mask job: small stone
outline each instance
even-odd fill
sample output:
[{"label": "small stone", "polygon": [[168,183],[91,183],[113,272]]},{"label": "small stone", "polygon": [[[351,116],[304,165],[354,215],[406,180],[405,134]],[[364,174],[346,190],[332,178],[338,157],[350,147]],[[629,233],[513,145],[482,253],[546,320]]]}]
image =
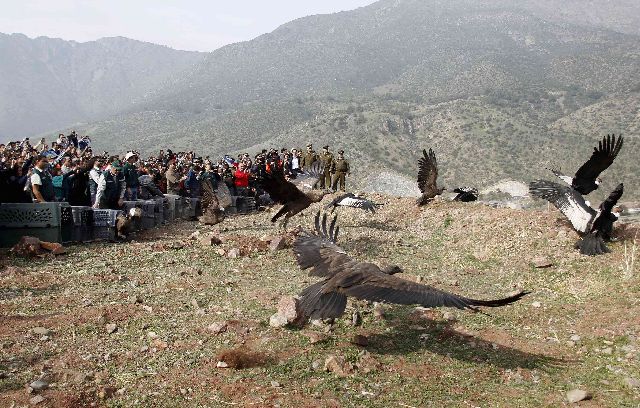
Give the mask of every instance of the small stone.
[{"label": "small stone", "polygon": [[143,299],[141,295],[136,295],[134,298],[134,303],[138,304],[142,304],[143,303]]},{"label": "small stone", "polygon": [[217,248],[215,252],[220,256],[224,256],[226,255],[226,251],[222,248]]},{"label": "small stone", "polygon": [[312,369],[315,370],[319,370],[322,366],[322,361],[318,360],[314,360],[312,363]]},{"label": "small stone", "polygon": [[227,323],[225,322],[215,322],[217,323],[213,323],[207,327],[207,331],[215,335],[217,335],[226,331],[227,327]]},{"label": "small stone", "polygon": [[227,256],[230,258],[234,259],[239,257],[240,255],[240,250],[236,248],[232,248],[232,249],[228,251]]},{"label": "small stone", "polygon": [[110,334],[114,333],[117,329],[117,325],[115,323],[111,323],[106,325],[106,330],[108,334]]},{"label": "small stone", "polygon": [[449,311],[444,311],[442,314],[442,318],[447,321],[451,322],[455,322],[457,320],[456,316],[453,312]]},{"label": "small stone", "polygon": [[354,327],[359,326],[361,322],[361,316],[359,312],[358,311],[354,311],[352,315],[351,324]]},{"label": "small stone", "polygon": [[367,337],[363,335],[354,335],[351,340],[351,343],[359,346],[364,347],[368,346],[369,342]]},{"label": "small stone", "polygon": [[580,401],[587,400],[592,398],[591,394],[586,391],[578,389],[569,390],[566,394],[567,401],[570,403],[576,403]]},{"label": "small stone", "polygon": [[147,311],[148,312],[152,312],[153,310],[153,308],[152,307],[147,305],[143,305],[143,310]]},{"label": "small stone", "polygon": [[332,372],[341,377],[344,377],[349,375],[353,372],[353,368],[351,364],[346,361],[344,357],[334,355],[330,355],[325,359],[324,366],[325,371]]},{"label": "small stone", "polygon": [[41,395],[37,395],[29,400],[32,405],[36,405],[45,401],[45,398]]},{"label": "small stone", "polygon": [[200,236],[200,231],[196,231],[194,232],[190,235],[190,239],[195,240],[199,238]]},{"label": "small stone", "polygon": [[197,309],[200,309],[204,307],[205,305],[203,301],[196,299],[192,299],[191,302],[192,306]]},{"label": "small stone", "polygon": [[537,257],[532,260],[533,265],[537,268],[547,268],[553,266],[553,264],[551,261],[544,257]]},{"label": "small stone", "polygon": [[374,317],[379,320],[383,320],[385,317],[385,312],[384,307],[383,305],[379,303],[375,303],[374,307],[373,312]]},{"label": "small stone", "polygon": [[49,383],[41,379],[32,382],[29,386],[32,390],[38,392],[46,389],[49,387]]},{"label": "small stone", "polygon": [[540,308],[542,306],[541,303],[541,302],[536,301],[531,303],[531,306],[535,308]]},{"label": "small stone", "polygon": [[284,237],[280,236],[281,237],[276,237],[271,240],[269,244],[269,250],[273,252],[287,248],[286,247],[286,241]]},{"label": "small stone", "polygon": [[570,337],[570,340],[577,343],[578,342],[581,340],[581,336],[580,336],[576,334],[575,334]]},{"label": "small stone", "polygon": [[278,313],[276,313],[271,316],[269,320],[269,324],[271,327],[275,327],[277,328],[287,326],[288,322],[286,317]]},{"label": "small stone", "polygon": [[223,243],[221,239],[218,237],[214,235],[208,235],[200,238],[199,241],[201,245],[206,247],[215,246],[221,245]]},{"label": "small stone", "polygon": [[601,350],[602,355],[603,354],[610,355],[614,352],[613,351],[611,347],[608,347]]},{"label": "small stone", "polygon": [[271,381],[270,383],[273,388],[280,388],[281,386],[281,384],[279,382],[275,381]]},{"label": "small stone", "polygon": [[158,338],[158,336],[154,331],[150,331],[147,333],[147,337],[150,339],[154,339]]},{"label": "small stone", "polygon": [[218,361],[216,365],[217,368],[228,368],[229,366],[226,362],[222,361]]},{"label": "small stone", "polygon": [[626,377],[624,380],[625,384],[630,388],[640,388],[640,379],[630,377]]},{"label": "small stone", "polygon": [[42,336],[49,336],[52,334],[51,330],[48,329],[44,327],[36,327],[32,329],[32,333]]},{"label": "small stone", "polygon": [[327,340],[328,336],[322,333],[314,332],[309,332],[304,335],[309,339],[309,343],[311,344],[315,344],[320,343],[326,340]]},{"label": "small stone", "polygon": [[167,348],[168,348],[168,343],[160,339],[153,339],[150,343],[151,346],[158,350],[163,350]]},{"label": "small stone", "polygon": [[298,301],[295,297],[289,296],[283,296],[280,300],[278,304],[278,311],[277,313],[287,319],[287,323],[294,323],[298,321],[303,318],[302,313],[299,307]]},{"label": "small stone", "polygon": [[103,387],[101,387],[97,394],[98,398],[102,400],[105,400],[113,397],[115,394],[117,390],[115,387],[107,386]]},{"label": "small stone", "polygon": [[371,372],[376,371],[381,368],[381,363],[376,360],[374,356],[369,353],[368,351],[364,350],[360,355],[356,366],[361,373],[367,374]]}]

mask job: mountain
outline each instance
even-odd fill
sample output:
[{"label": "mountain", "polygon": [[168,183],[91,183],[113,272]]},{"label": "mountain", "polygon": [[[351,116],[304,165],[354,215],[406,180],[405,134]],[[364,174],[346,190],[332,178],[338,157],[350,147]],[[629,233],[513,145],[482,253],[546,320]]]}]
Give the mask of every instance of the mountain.
[{"label": "mountain", "polygon": [[184,71],[204,57],[201,53],[178,51],[163,46],[117,37],[82,43],[42,37],[32,39],[20,34],[0,34],[0,140],[16,139],[66,126],[79,121],[85,122],[104,118],[135,106],[145,99],[148,94],[168,81],[174,80]]},{"label": "mountain", "polygon": [[548,0],[384,0],[352,11],[300,18],[250,41],[229,45],[204,55],[179,75],[148,92],[139,102],[106,119],[77,126],[80,131],[94,135],[96,147],[117,153],[133,147],[150,153],[160,148],[193,149],[212,155],[256,149],[266,146],[302,146],[308,141],[345,149],[354,166],[354,184],[365,189],[379,182],[377,174],[397,174],[412,179],[421,148],[433,147],[438,153],[443,185],[453,187],[461,183],[484,187],[505,179],[527,180],[550,175],[543,167],[558,164],[571,173],[587,158],[596,142],[607,133],[623,133],[628,139],[618,159],[605,176],[604,194],[620,180],[626,183],[625,198],[640,194],[637,133],[640,128],[640,3],[627,0],[613,2],[602,0],[556,2]]}]

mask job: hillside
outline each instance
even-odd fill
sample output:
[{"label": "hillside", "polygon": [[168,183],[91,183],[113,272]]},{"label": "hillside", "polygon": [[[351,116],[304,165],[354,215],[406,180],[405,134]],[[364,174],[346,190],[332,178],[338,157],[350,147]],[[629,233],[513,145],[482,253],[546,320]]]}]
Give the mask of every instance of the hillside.
[{"label": "hillside", "polygon": [[[419,210],[410,199],[374,195],[370,198],[385,204],[373,218],[356,209],[339,209],[340,244],[351,256],[383,265],[400,264],[406,272],[400,276],[471,297],[488,298],[505,295],[520,287],[533,292],[518,303],[483,314],[449,309],[432,310],[403,306],[384,306],[384,318],[376,317],[372,305],[350,301],[345,316],[333,324],[309,325],[301,329],[271,327],[268,322],[282,296],[294,295],[316,280],[298,269],[291,248],[272,252],[263,238],[279,233],[268,221],[273,212],[230,218],[213,228],[185,222],[144,233],[128,244],[93,244],[70,247],[67,255],[53,259],[22,260],[3,254],[0,263],[0,406],[25,405],[36,395],[25,392],[26,385],[43,375],[52,387],[39,393],[50,406],[70,407],[91,403],[101,406],[231,406],[300,407],[480,406],[513,407],[566,406],[566,392],[578,388],[593,396],[580,407],[633,407],[640,397],[638,364],[640,331],[639,272],[630,255],[638,225],[617,226],[621,241],[611,244],[612,253],[594,258],[582,256],[572,249],[576,237],[559,218],[557,212],[493,209],[482,205],[438,202]],[[223,351],[238,349],[254,353],[248,369],[217,368]],[[220,247],[207,246],[189,236],[198,231],[200,237],[212,232],[224,241]],[[324,361],[331,355],[347,360],[336,373],[324,371]],[[319,203],[292,222],[308,227]],[[368,346],[351,343],[355,334],[367,337]],[[536,257],[552,266],[541,269],[533,267]],[[352,326],[352,314],[359,311],[361,323]],[[239,257],[228,255],[239,248]]]},{"label": "hillside", "polygon": [[74,126],[79,131],[93,135],[96,149],[116,152],[134,148],[150,153],[162,148],[193,149],[213,156],[270,146],[301,146],[310,141],[345,149],[355,168],[351,186],[367,188],[363,181],[382,170],[414,178],[416,161],[422,148],[436,147],[442,166],[442,182],[447,186],[470,184],[483,188],[505,179],[524,181],[548,175],[543,166],[556,164],[571,173],[588,157],[593,146],[607,133],[623,133],[628,140],[618,160],[606,174],[603,194],[622,180],[626,185],[625,199],[640,199],[639,143],[640,49],[640,3],[627,0],[613,2],[604,0],[553,2],[549,0],[524,1],[488,0],[383,0],[355,10],[327,15],[316,15],[295,20],[250,41],[229,45],[197,58],[184,71],[143,94],[116,115]]},{"label": "hillside", "polygon": [[185,70],[202,58],[200,53],[177,51],[163,46],[117,37],[82,43],[42,37],[32,39],[20,34],[7,35],[0,33],[0,141],[4,142],[71,125],[76,122],[101,119],[136,106],[165,82],[174,80]]}]

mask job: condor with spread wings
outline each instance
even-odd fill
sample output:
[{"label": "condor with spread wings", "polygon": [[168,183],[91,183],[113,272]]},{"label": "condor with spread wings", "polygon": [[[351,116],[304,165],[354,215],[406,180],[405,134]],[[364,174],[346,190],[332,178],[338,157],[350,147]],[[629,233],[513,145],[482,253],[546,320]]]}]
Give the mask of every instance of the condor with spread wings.
[{"label": "condor with spread wings", "polygon": [[612,164],[619,152],[623,144],[623,137],[619,135],[617,141],[615,135],[608,135],[599,142],[598,147],[594,148],[594,151],[588,161],[583,164],[578,170],[573,178],[562,174],[558,170],[550,169],[555,175],[574,189],[583,195],[587,195],[598,188],[602,181],[599,175]]},{"label": "condor with spread wings", "polygon": [[277,219],[284,215],[284,220],[282,226],[285,229],[289,218],[309,207],[313,203],[321,201],[325,194],[330,192],[326,190],[313,190],[316,184],[324,174],[324,167],[320,161],[316,161],[309,168],[302,173],[299,173],[295,179],[287,180],[282,169],[275,168],[265,174],[260,181],[261,186],[269,195],[273,201],[283,205],[283,207],[272,217],[271,222],[276,222]]},{"label": "condor with spread wings", "polygon": [[618,185],[606,200],[602,202],[597,211],[589,206],[579,192],[568,186],[564,186],[548,181],[538,180],[530,183],[529,189],[533,196],[547,200],[560,210],[571,223],[573,227],[582,237],[576,244],[576,248],[580,250],[580,254],[591,255],[599,255],[610,251],[604,241],[610,241],[613,230],[613,224],[619,217],[621,210],[616,204],[623,194],[623,183]]},{"label": "condor with spread wings", "polygon": [[402,279],[393,275],[403,271],[399,266],[381,268],[372,263],[360,262],[347,255],[344,250],[337,245],[336,241],[339,230],[334,217],[327,229],[327,218],[326,213],[320,221],[320,212],[315,216],[315,234],[304,231],[297,237],[293,248],[300,268],[304,270],[309,269],[309,275],[323,278],[324,279],[304,289],[300,296],[300,305],[305,318],[315,319],[339,317],[344,313],[348,296],[365,300],[410,305],[420,305],[426,307],[435,307],[444,306],[477,311],[480,306],[497,307],[512,303],[523,297],[528,292],[522,292],[502,299],[492,300],[477,300],[442,291],[432,287]]},{"label": "condor with spread wings", "polygon": [[332,213],[337,207],[341,206],[346,207],[359,208],[371,213],[374,214],[377,207],[381,206],[382,204],[375,203],[365,198],[357,196],[352,193],[346,193],[336,198],[324,207],[327,209],[331,208]]},{"label": "condor with spread wings", "polygon": [[437,179],[438,173],[437,160],[435,154],[431,148],[428,153],[423,148],[423,157],[419,159],[418,177],[417,180],[419,189],[422,195],[417,201],[417,204],[421,206],[427,204],[431,201],[438,195],[442,194],[445,188],[437,188]]}]

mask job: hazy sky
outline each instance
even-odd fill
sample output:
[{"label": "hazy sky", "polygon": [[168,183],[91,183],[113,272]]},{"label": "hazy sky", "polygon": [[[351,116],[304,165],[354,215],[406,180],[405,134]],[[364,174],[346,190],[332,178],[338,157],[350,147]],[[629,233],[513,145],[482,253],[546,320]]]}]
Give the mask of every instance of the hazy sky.
[{"label": "hazy sky", "polygon": [[272,31],[280,25],[297,18],[314,14],[329,13],[352,9],[373,3],[373,0],[189,0],[0,0],[0,33],[23,33],[30,37],[45,36],[80,41],[87,41],[109,36],[122,36],[169,46],[173,48],[188,50],[210,51],[226,44],[251,39],[261,34]]}]

